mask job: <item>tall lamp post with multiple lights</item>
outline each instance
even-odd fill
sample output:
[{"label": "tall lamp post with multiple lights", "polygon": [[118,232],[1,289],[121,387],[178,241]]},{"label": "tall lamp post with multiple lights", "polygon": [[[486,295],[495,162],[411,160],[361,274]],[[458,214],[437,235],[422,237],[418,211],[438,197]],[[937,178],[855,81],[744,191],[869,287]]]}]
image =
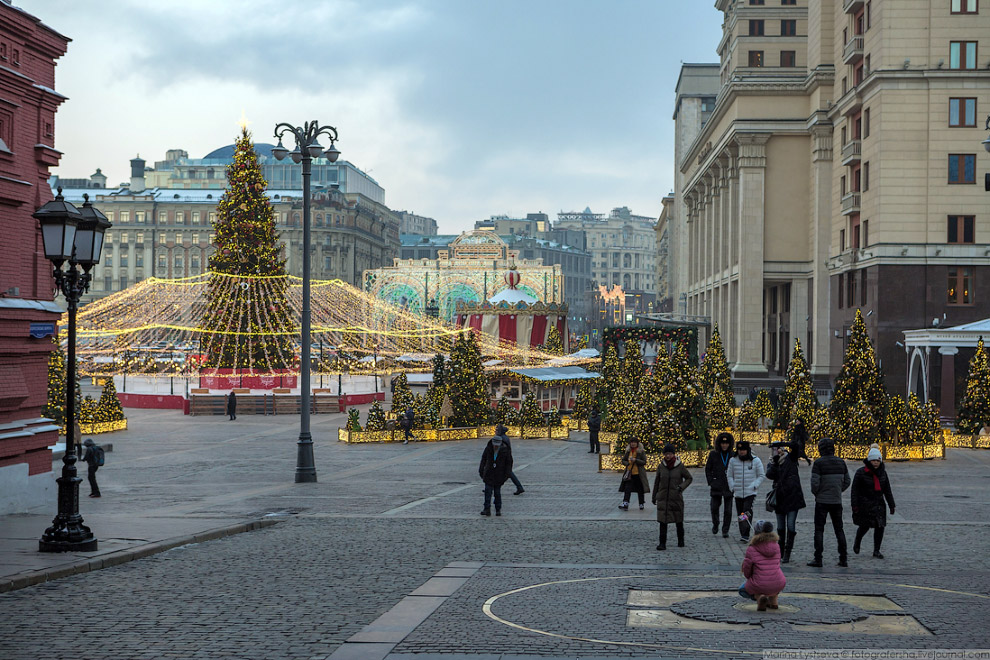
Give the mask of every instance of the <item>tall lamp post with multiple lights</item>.
[{"label": "tall lamp post with multiple lights", "polygon": [[65,200],[59,187],[57,197],[32,214],[39,222],[42,233],[45,256],[52,262],[56,291],[62,293],[67,300],[68,322],[68,335],[65,402],[65,447],[62,474],[58,479],[58,507],[56,516],[39,541],[39,551],[46,552],[92,551],[97,549],[98,542],[79,514],[79,487],[81,480],[77,475],[74,431],[76,418],[75,399],[76,366],[75,362],[76,314],[80,298],[89,288],[92,267],[100,261],[104,234],[111,224],[103,214],[92,206],[87,194],[81,211]]},{"label": "tall lamp post with multiple lights", "polygon": [[[272,150],[272,154],[279,162],[289,155],[294,163],[302,163],[303,205],[303,255],[300,386],[301,404],[300,434],[297,445],[297,464],[295,476],[295,483],[317,482],[310,425],[310,374],[311,332],[310,277],[311,273],[310,244],[311,217],[310,186],[312,159],[322,156],[335,163],[341,153],[334,146],[337,139],[337,130],[330,126],[320,126],[316,120],[305,123],[301,128],[285,123],[276,124],[274,133],[279,142]],[[295,140],[295,148],[291,153],[281,142],[287,133]],[[317,141],[322,134],[330,140],[330,146],[325,150]]]}]

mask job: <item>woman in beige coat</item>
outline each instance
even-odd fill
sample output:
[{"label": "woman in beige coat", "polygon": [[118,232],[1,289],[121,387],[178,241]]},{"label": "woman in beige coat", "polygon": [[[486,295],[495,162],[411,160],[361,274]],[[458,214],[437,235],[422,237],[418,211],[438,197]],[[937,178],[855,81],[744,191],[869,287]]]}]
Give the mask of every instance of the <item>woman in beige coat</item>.
[{"label": "woman in beige coat", "polygon": [[645,451],[636,440],[632,440],[629,445],[622,459],[622,464],[627,466],[622,479],[619,490],[624,496],[619,508],[627,511],[632,492],[638,493],[640,511],[645,507],[645,494],[649,489],[649,484],[646,472],[646,456]]},{"label": "woman in beige coat", "polygon": [[666,549],[667,527],[669,523],[675,522],[679,547],[684,547],[684,502],[682,493],[692,483],[693,477],[676,455],[672,444],[667,444],[664,448],[663,459],[658,467],[652,493],[652,501],[657,507],[657,520],[660,524],[658,550],[662,551]]}]

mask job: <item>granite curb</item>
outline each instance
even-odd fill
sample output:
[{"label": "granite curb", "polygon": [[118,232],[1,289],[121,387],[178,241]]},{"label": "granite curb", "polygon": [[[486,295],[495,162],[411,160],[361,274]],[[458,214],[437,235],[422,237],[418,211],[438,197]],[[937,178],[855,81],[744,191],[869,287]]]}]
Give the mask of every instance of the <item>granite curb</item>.
[{"label": "granite curb", "polygon": [[117,551],[103,556],[91,558],[83,558],[54,567],[17,574],[0,578],[0,593],[12,591],[73,575],[107,568],[167,551],[176,547],[208,541],[268,527],[276,524],[282,520],[270,519],[259,519],[201,532],[153,542]]}]

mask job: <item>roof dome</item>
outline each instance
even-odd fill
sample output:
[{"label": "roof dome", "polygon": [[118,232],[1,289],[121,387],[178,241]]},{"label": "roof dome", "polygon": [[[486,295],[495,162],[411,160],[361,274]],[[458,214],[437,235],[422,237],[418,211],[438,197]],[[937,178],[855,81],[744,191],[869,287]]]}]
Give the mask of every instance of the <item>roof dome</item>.
[{"label": "roof dome", "polygon": [[[216,159],[233,160],[235,151],[235,144],[230,144],[214,150],[205,156],[206,159]],[[256,152],[259,156],[272,157],[271,152],[275,145],[264,143],[255,143],[254,147]]]}]

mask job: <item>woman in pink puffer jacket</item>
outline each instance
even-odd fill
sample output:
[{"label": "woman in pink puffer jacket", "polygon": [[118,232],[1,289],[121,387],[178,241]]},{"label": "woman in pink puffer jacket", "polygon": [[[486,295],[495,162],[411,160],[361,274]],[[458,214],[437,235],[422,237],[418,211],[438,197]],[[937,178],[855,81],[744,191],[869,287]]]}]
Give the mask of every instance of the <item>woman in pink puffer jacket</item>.
[{"label": "woman in pink puffer jacket", "polygon": [[785,588],[786,580],[780,565],[781,558],[778,535],[774,531],[773,523],[759,520],[753,527],[754,534],[747,549],[741,569],[743,574],[747,579],[739,589],[741,597],[758,601],[757,611],[764,611],[768,608],[778,609],[778,595]]}]

